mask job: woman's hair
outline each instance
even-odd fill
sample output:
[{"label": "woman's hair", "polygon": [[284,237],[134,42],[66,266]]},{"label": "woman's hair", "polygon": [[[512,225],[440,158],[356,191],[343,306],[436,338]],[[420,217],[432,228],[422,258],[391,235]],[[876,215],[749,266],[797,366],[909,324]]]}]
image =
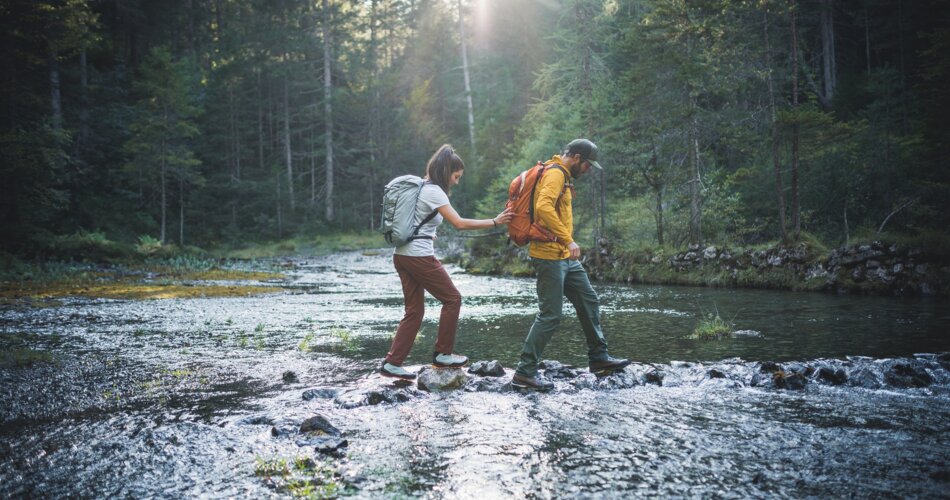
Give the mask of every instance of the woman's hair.
[{"label": "woman's hair", "polygon": [[450,179],[452,174],[461,170],[464,170],[465,166],[461,159],[450,144],[443,144],[433,155],[429,160],[426,167],[426,177],[433,183],[441,187],[447,195],[450,191]]}]

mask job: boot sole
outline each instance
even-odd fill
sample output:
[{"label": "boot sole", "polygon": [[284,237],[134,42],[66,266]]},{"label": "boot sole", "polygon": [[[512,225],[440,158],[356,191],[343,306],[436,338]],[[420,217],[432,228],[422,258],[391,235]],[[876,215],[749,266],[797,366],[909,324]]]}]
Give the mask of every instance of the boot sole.
[{"label": "boot sole", "polygon": [[410,381],[415,380],[416,376],[414,374],[410,376],[404,376],[393,374],[381,369],[377,371],[381,376],[401,380]]},{"label": "boot sole", "polygon": [[513,381],[511,383],[512,387],[523,389],[531,390],[541,392],[548,392],[554,389],[554,387],[547,387],[547,388],[528,385],[521,383],[517,383]]},{"label": "boot sole", "polygon": [[589,372],[598,376],[603,375],[609,374],[617,371],[621,371],[632,363],[630,360],[625,363],[609,367],[598,369],[590,369],[589,367]]}]

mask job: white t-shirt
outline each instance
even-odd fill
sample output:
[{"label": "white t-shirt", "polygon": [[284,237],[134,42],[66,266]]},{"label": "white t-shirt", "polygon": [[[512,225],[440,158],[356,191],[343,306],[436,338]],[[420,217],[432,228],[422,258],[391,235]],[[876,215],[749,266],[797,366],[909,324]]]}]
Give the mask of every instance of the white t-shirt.
[{"label": "white t-shirt", "polygon": [[[416,206],[415,223],[417,224],[439,208],[450,203],[447,195],[438,185],[427,182],[422,189]],[[400,255],[418,257],[435,255],[433,239],[415,239],[404,245],[395,248],[394,253]],[[420,228],[416,236],[435,236],[437,228],[443,221],[442,215],[437,213],[434,217]]]}]

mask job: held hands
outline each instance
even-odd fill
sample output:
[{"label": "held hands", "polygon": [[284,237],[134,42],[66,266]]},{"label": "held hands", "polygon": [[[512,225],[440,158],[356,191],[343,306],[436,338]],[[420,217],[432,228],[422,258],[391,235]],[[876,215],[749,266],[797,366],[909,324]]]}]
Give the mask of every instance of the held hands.
[{"label": "held hands", "polygon": [[576,242],[571,242],[567,247],[570,253],[570,260],[578,260],[581,254],[581,250],[579,246]]},{"label": "held hands", "polygon": [[496,226],[506,224],[511,220],[513,213],[509,208],[507,208],[495,217],[496,218],[491,219],[495,227]]}]

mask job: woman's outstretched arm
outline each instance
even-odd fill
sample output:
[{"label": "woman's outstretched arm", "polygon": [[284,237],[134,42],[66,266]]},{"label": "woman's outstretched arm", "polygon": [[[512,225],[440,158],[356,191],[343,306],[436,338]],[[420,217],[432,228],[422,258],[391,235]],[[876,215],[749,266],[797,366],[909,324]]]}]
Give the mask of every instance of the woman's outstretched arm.
[{"label": "woman's outstretched arm", "polygon": [[507,208],[495,217],[490,219],[470,219],[462,218],[450,204],[446,204],[438,209],[443,218],[447,221],[454,227],[460,230],[489,229],[506,224],[511,220],[511,212]]}]

